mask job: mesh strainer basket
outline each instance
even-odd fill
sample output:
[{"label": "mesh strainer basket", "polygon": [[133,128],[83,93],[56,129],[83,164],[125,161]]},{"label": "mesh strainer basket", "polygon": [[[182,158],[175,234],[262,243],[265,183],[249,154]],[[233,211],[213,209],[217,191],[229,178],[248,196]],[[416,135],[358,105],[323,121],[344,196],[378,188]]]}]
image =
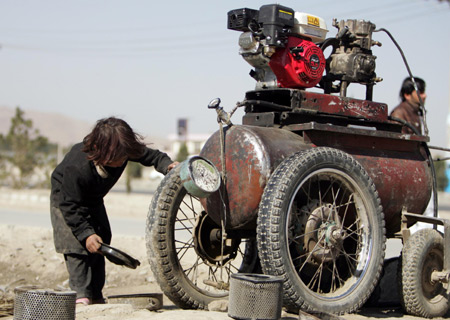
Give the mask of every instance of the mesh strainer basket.
[{"label": "mesh strainer basket", "polygon": [[23,286],[15,288],[14,316],[14,320],[75,320],[75,311],[76,291],[60,291],[42,288],[35,286]]},{"label": "mesh strainer basket", "polygon": [[281,315],[283,293],[282,288],[282,278],[276,276],[256,274],[237,273],[231,275],[228,312],[228,316],[235,319],[248,320],[275,320],[280,319]]}]

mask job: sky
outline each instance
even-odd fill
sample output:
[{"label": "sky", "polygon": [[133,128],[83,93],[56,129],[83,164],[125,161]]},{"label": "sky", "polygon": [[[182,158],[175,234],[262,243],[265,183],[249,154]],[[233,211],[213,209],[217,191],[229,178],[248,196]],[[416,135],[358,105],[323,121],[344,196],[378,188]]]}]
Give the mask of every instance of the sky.
[{"label": "sky", "polygon": [[[138,132],[148,137],[165,137],[176,132],[177,119],[188,118],[188,133],[212,133],[218,129],[215,111],[206,109],[210,100],[220,96],[224,109],[230,110],[245,97],[245,92],[254,89],[256,83],[248,74],[251,68],[238,54],[238,31],[227,30],[227,11],[244,7],[256,9],[272,1],[216,1],[82,0],[27,0],[0,0],[0,106],[58,113],[94,123],[98,119],[110,116],[122,117]],[[413,74],[427,81],[427,99],[425,104],[432,146],[447,147],[447,116],[449,107],[450,55],[450,3],[436,0],[380,0],[376,1],[350,0],[287,0],[279,3],[298,11],[313,14],[324,19],[329,31],[326,37],[334,37],[337,29],[332,26],[332,19],[364,19],[390,31],[402,48]],[[391,111],[399,102],[398,95],[401,83],[408,74],[398,51],[385,33],[377,32],[372,38],[381,42],[382,46],[373,48],[373,54],[377,56],[376,74],[384,80],[374,87],[374,101],[387,103]],[[348,96],[364,99],[364,87],[353,83],[348,90]],[[244,113],[241,109],[233,117],[233,122],[239,124]]]}]

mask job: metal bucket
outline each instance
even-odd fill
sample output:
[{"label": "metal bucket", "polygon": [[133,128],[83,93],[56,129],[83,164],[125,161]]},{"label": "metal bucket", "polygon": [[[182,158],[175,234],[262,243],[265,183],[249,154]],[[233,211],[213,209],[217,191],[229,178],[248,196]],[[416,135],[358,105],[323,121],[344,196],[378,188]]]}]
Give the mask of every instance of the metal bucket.
[{"label": "metal bucket", "polygon": [[275,320],[280,319],[281,315],[283,294],[282,287],[282,278],[277,276],[254,274],[237,273],[231,275],[228,312],[228,316],[234,319],[269,320]]},{"label": "metal bucket", "polygon": [[49,289],[46,289],[35,286],[22,286],[15,289],[14,316],[14,320],[33,320],[37,319],[56,320],[75,320],[76,291],[57,291]]}]

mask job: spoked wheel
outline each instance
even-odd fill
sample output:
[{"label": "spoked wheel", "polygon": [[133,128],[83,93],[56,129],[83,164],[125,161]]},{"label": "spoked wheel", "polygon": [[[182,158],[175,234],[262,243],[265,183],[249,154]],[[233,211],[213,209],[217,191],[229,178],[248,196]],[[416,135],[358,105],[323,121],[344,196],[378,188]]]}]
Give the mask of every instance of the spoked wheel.
[{"label": "spoked wheel", "polygon": [[439,272],[443,270],[444,253],[443,236],[437,231],[430,228],[418,230],[406,241],[402,251],[401,267],[399,271],[401,303],[407,313],[416,316],[429,318],[442,316],[446,314],[448,307],[447,284],[438,281],[436,272]]},{"label": "spoked wheel", "polygon": [[175,168],[165,177],[159,186],[153,198],[147,219],[146,242],[149,261],[154,275],[166,296],[181,308],[193,308],[206,309],[210,302],[227,297],[230,277],[232,273],[241,272],[252,272],[257,260],[257,253],[255,241],[237,237],[222,239],[222,230],[205,212],[198,198],[187,194],[179,176],[179,169]]},{"label": "spoked wheel", "polygon": [[272,175],[262,197],[258,216],[257,237],[258,249],[264,273],[284,277],[285,304],[291,308],[336,313],[352,312],[358,309],[369,297],[378,281],[382,267],[385,250],[385,234],[383,214],[379,198],[373,182],[358,162],[346,153],[330,148],[315,148],[292,155],[282,162]]}]

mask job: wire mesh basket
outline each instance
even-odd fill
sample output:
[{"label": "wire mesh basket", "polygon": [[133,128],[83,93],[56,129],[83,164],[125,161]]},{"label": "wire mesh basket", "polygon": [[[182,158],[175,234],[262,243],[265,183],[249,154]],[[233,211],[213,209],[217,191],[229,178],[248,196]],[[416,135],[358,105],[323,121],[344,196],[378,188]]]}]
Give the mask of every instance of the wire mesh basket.
[{"label": "wire mesh basket", "polygon": [[228,316],[234,319],[248,320],[275,320],[280,319],[281,315],[283,293],[282,288],[282,278],[276,276],[256,274],[237,273],[231,275],[228,312]]},{"label": "wire mesh basket", "polygon": [[35,286],[23,286],[15,288],[14,316],[14,320],[75,320],[76,291],[61,291],[43,288]]}]

